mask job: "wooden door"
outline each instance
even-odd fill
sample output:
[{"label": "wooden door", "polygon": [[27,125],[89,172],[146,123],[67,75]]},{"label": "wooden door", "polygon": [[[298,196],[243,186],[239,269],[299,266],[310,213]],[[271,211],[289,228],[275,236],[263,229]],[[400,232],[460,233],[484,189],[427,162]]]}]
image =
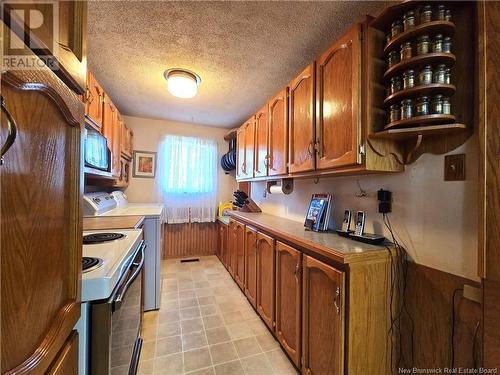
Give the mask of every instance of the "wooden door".
[{"label": "wooden door", "polygon": [[95,128],[100,132],[102,131],[103,117],[103,110],[104,92],[102,88],[93,75],[90,71],[88,71],[87,80],[87,91],[85,99],[86,109],[86,118],[91,126]]},{"label": "wooden door", "polygon": [[253,116],[252,118],[247,121],[244,126],[245,135],[244,166],[243,173],[244,171],[244,178],[254,178],[254,157],[255,157],[254,153],[255,137],[255,120]]},{"label": "wooden door", "polygon": [[234,276],[235,280],[242,290],[244,290],[245,264],[245,225],[239,222],[236,222],[235,233],[235,252],[236,258]]},{"label": "wooden door", "polygon": [[73,331],[70,337],[65,344],[63,348],[54,361],[47,375],[78,375],[78,335],[77,331]]},{"label": "wooden door", "polygon": [[132,159],[132,133],[123,120],[121,124],[122,125],[121,132],[121,156],[127,159],[130,160]]},{"label": "wooden door", "polygon": [[276,332],[278,339],[296,366],[300,368],[301,346],[301,308],[302,304],[301,297],[301,272],[302,268],[301,259],[301,252],[289,246],[277,241],[276,247]]},{"label": "wooden door", "polygon": [[274,239],[258,231],[257,236],[257,310],[264,321],[269,328],[274,331],[274,302],[275,270]]},{"label": "wooden door", "polygon": [[315,67],[313,62],[291,82],[289,86],[289,169],[290,173],[311,171],[315,169],[314,149],[315,131],[315,113],[314,109],[315,105]]},{"label": "wooden door", "polygon": [[267,176],[268,172],[268,140],[269,132],[268,111],[267,104],[255,115],[255,146],[254,177],[263,177]]},{"label": "wooden door", "polygon": [[111,171],[114,178],[119,178],[121,169],[120,162],[120,146],[119,146],[121,135],[121,128],[118,117],[118,112],[111,99],[109,96],[105,95],[104,100],[103,134],[107,139],[109,148],[111,152]]},{"label": "wooden door", "polygon": [[[52,61],[53,65],[58,64],[54,72],[65,84],[78,94],[83,95],[86,89],[87,59],[87,1],[59,1],[56,8],[49,2],[33,2],[29,5],[25,2],[16,4],[12,2],[5,4],[6,9],[11,9],[18,12],[5,11],[7,25],[23,40],[30,40],[30,48],[39,56],[43,56],[45,61]],[[26,14],[32,11],[41,12],[44,21],[37,27],[31,30],[26,22],[30,19]],[[53,37],[53,16],[58,14],[58,35]],[[23,19],[15,16],[22,13]]]},{"label": "wooden door", "polygon": [[361,99],[360,77],[361,63],[361,24],[356,24],[319,57],[316,66],[317,111],[316,124],[316,169],[327,169],[352,165],[361,163],[361,156],[359,150],[361,131],[360,121]]},{"label": "wooden door", "polygon": [[216,249],[216,254],[218,258],[222,261],[222,256],[224,245],[224,230],[225,224],[224,224],[220,222],[218,224],[218,245]]},{"label": "wooden door", "polygon": [[228,243],[228,248],[227,267],[230,274],[234,279],[234,273],[236,269],[236,226],[237,224],[235,220],[231,219],[229,224]]},{"label": "wooden door", "polygon": [[236,179],[239,180],[244,178],[245,176],[245,128],[243,124],[237,131],[236,144],[236,154],[237,158],[236,169]]},{"label": "wooden door", "polygon": [[257,283],[257,252],[256,248],[257,244],[257,232],[253,227],[246,226],[245,229],[245,294],[250,302],[255,309],[256,307]]},{"label": "wooden door", "polygon": [[336,375],[344,373],[344,281],[344,273],[326,264],[308,256],[303,256],[303,322],[302,326],[303,332],[303,370],[304,374],[325,375]]},{"label": "wooden door", "polygon": [[282,175],[287,173],[288,152],[288,87],[280,92],[273,98],[269,102],[269,130],[268,171],[268,175],[271,176]]},{"label": "wooden door", "polygon": [[[76,94],[71,90],[35,56],[29,56],[36,60],[37,70],[6,71],[2,74],[1,91],[3,102],[0,135],[0,143],[5,145],[7,138],[7,125],[17,128],[17,137],[4,156],[4,163],[0,166],[1,212],[0,218],[1,280],[1,374],[45,374],[67,341],[80,315],[80,295],[82,240],[82,221],[81,206],[83,186],[83,175],[81,171],[81,131],[84,121],[84,105]],[[70,360],[76,366],[74,357]]]}]

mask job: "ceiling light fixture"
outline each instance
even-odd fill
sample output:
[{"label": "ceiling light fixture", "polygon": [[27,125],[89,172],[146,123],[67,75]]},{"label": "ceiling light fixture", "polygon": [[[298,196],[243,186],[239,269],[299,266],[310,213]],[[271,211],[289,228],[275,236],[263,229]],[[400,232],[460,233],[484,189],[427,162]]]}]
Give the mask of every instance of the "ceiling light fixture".
[{"label": "ceiling light fixture", "polygon": [[201,79],[199,75],[191,71],[185,69],[179,68],[174,68],[164,71],[164,77],[167,82],[167,88],[170,93],[175,96],[181,98],[190,98],[194,97],[197,93],[197,89],[201,81]]}]

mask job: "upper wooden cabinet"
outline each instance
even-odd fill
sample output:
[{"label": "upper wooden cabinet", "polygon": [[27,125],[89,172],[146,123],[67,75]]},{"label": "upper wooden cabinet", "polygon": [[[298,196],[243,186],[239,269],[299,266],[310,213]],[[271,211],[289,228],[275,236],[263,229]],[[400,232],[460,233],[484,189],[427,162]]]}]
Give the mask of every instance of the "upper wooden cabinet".
[{"label": "upper wooden cabinet", "polygon": [[359,150],[361,130],[360,126],[361,76],[361,25],[356,24],[319,57],[316,63],[316,108],[317,112],[316,121],[316,169],[326,169],[354,165],[361,163],[361,157]]},{"label": "upper wooden cabinet", "polygon": [[105,95],[104,99],[103,122],[103,135],[108,139],[108,147],[111,152],[111,164],[112,166],[111,171],[114,178],[119,178],[121,172],[120,157],[121,122],[117,109],[109,96]]},{"label": "upper wooden cabinet", "polygon": [[103,123],[104,99],[104,91],[93,75],[90,71],[88,71],[87,78],[87,90],[85,98],[86,119],[89,124],[101,132]]},{"label": "upper wooden cabinet", "polygon": [[121,137],[121,152],[122,156],[128,159],[132,159],[132,144],[133,132],[128,128],[126,124],[122,120]]},{"label": "upper wooden cabinet", "polygon": [[268,146],[268,176],[274,176],[283,175],[287,173],[288,152],[288,87],[279,93],[269,101],[268,106],[269,127]]},{"label": "upper wooden cabinet", "polygon": [[269,131],[268,110],[267,103],[255,116],[255,148],[254,171],[254,177],[260,177],[267,176],[268,172],[268,145]]},{"label": "upper wooden cabinet", "polygon": [[237,173],[236,175],[238,179],[248,179],[254,177],[254,154],[255,132],[255,119],[253,116],[241,126],[237,133]]},{"label": "upper wooden cabinet", "polygon": [[291,173],[312,171],[315,167],[314,151],[315,129],[315,117],[314,108],[315,104],[314,100],[315,96],[315,65],[313,62],[293,80],[289,86],[289,170]]}]

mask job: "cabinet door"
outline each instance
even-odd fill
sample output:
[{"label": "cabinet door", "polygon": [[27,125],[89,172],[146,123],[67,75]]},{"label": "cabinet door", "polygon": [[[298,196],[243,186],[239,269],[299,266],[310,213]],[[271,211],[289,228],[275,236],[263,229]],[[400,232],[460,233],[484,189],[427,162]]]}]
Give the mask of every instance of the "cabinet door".
[{"label": "cabinet door", "polygon": [[245,148],[244,155],[245,153],[244,172],[244,178],[253,178],[254,174],[254,164],[255,128],[255,120],[253,117],[249,120],[248,120],[244,127],[245,129]]},{"label": "cabinet door", "polygon": [[53,364],[47,375],[78,375],[78,335],[77,331],[73,331],[70,337],[61,351],[58,355]]},{"label": "cabinet door", "polygon": [[257,283],[257,255],[256,251],[257,241],[257,231],[253,228],[246,226],[245,229],[245,294],[250,302],[255,309],[256,307]]},{"label": "cabinet door", "polygon": [[284,89],[280,93],[270,100],[269,105],[269,129],[268,174],[269,176],[282,175],[287,173],[288,152],[288,89]]},{"label": "cabinet door", "polygon": [[289,169],[290,173],[311,171],[315,168],[314,152],[315,126],[314,100],[315,94],[314,63],[312,63],[296,78],[289,84],[289,103],[290,107],[289,116]]},{"label": "cabinet door", "polygon": [[303,295],[303,372],[307,374],[322,375],[335,375],[344,374],[344,273],[326,264],[308,256],[304,256]]},{"label": "cabinet door", "polygon": [[224,244],[222,243],[224,242],[223,231],[224,224],[220,222],[218,224],[218,243],[216,249],[216,254],[217,256],[221,261],[222,257],[222,249]]},{"label": "cabinet door", "polygon": [[236,268],[236,253],[235,255],[236,249],[236,224],[237,224],[235,220],[231,219],[229,226],[228,241],[229,249],[228,253],[227,266],[229,272],[234,279],[234,272]]},{"label": "cabinet door", "polygon": [[236,179],[243,179],[245,176],[245,129],[243,124],[237,131],[236,144],[236,151],[237,160],[236,167]]},{"label": "cabinet door", "polygon": [[245,254],[245,225],[236,221],[235,234],[235,252],[236,258],[234,276],[235,280],[242,290],[244,290]]},{"label": "cabinet door", "polygon": [[357,24],[319,57],[316,67],[317,89],[316,146],[316,169],[327,169],[361,163],[359,148],[361,132],[360,127],[360,104],[361,97],[360,80],[361,58],[361,25]]},{"label": "cabinet door", "polygon": [[274,239],[262,233],[258,232],[257,235],[257,310],[260,315],[268,327],[272,330],[274,330],[274,296],[275,272]]},{"label": "cabinet door", "polygon": [[25,374],[45,374],[63,346],[80,316],[80,295],[82,240],[82,225],[81,208],[83,181],[81,170],[81,128],[84,122],[84,105],[76,94],[60,81],[41,61],[36,60],[37,69],[28,71],[9,71],[2,73],[1,91],[3,102],[1,119],[0,144],[5,144],[7,137],[7,124],[16,125],[18,137],[4,155],[4,163],[0,166],[1,212],[0,216],[1,282],[1,363],[0,373]]},{"label": "cabinet door", "polygon": [[121,155],[127,159],[131,160],[132,156],[132,134],[130,130],[122,120],[121,137]]},{"label": "cabinet door", "polygon": [[266,105],[256,114],[255,121],[255,158],[254,177],[263,177],[267,176],[268,172],[268,136],[269,132],[268,119],[268,110]]},{"label": "cabinet door", "polygon": [[278,241],[276,244],[276,332],[278,339],[296,366],[300,367],[301,345],[301,307],[302,303],[301,298],[301,253],[295,249]]},{"label": "cabinet door", "polygon": [[118,129],[121,129],[119,122],[118,115],[118,111],[109,97],[105,94],[104,101],[103,135],[107,138],[108,143],[108,147],[111,152],[111,170],[113,177],[119,178],[121,169],[120,166],[120,149],[119,144],[121,135]]},{"label": "cabinet door", "polygon": [[87,80],[86,108],[86,117],[91,125],[95,128],[100,131],[102,130],[103,118],[103,108],[104,92],[102,88],[93,75],[90,71],[88,71]]}]

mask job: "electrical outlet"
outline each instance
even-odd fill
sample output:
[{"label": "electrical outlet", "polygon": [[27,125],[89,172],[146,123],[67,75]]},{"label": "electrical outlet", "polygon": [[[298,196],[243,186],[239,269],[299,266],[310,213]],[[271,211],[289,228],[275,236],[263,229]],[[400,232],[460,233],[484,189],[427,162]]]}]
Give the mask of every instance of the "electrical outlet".
[{"label": "electrical outlet", "polygon": [[444,181],[465,181],[465,154],[455,154],[453,155],[446,155],[445,158]]}]

